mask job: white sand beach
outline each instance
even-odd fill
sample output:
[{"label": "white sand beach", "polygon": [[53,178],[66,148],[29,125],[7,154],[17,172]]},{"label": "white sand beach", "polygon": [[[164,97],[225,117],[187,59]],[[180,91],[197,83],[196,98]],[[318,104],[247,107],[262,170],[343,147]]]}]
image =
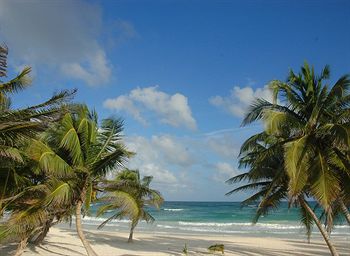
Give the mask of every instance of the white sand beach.
[{"label": "white sand beach", "polygon": [[[217,243],[221,243],[225,245],[225,255],[241,255],[252,256],[256,255],[287,256],[293,255],[304,256],[329,255],[329,251],[321,237],[315,236],[309,245],[306,240],[294,239],[283,239],[268,237],[254,237],[235,235],[204,235],[157,233],[135,233],[135,239],[133,243],[127,243],[128,232],[110,232],[91,230],[85,232],[95,251],[101,256],[111,256],[118,255],[123,256],[152,255],[183,255],[182,250],[187,243],[188,255],[209,255],[207,247]],[[28,246],[23,256],[46,255],[77,256],[86,255],[85,251],[72,226],[72,229],[52,228],[43,245],[36,247]],[[350,255],[350,238],[337,236],[333,238],[340,255]],[[9,255],[14,246],[7,245],[1,249],[2,255]],[[218,252],[214,254],[220,255],[222,253]]]}]

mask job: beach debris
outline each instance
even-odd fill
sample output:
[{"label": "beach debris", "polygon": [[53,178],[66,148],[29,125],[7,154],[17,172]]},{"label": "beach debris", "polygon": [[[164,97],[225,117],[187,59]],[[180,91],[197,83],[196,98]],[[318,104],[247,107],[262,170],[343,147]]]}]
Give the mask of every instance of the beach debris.
[{"label": "beach debris", "polygon": [[185,245],[182,251],[185,255],[188,255],[187,243],[185,243]]},{"label": "beach debris", "polygon": [[220,253],[224,254],[224,244],[215,244],[208,247],[209,252],[213,253],[216,252],[222,252]]}]

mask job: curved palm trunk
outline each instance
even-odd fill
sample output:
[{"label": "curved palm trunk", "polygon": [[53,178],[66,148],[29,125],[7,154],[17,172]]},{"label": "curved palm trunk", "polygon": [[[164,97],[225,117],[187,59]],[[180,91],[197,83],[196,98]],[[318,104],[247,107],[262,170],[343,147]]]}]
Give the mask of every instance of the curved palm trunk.
[{"label": "curved palm trunk", "polygon": [[339,200],[340,205],[341,209],[342,210],[347,221],[350,226],[350,214],[349,210],[344,203],[344,201],[343,200]]},{"label": "curved palm trunk", "polygon": [[49,231],[49,230],[52,225],[54,218],[55,217],[50,217],[45,223],[43,229],[39,234],[32,242],[33,243],[36,245],[40,245],[43,241],[47,235]]},{"label": "curved palm trunk", "polygon": [[2,194],[0,200],[0,217],[3,217],[4,211],[4,209],[2,207],[3,199],[5,196],[7,186],[10,174],[10,170],[8,170],[8,171],[5,183]]},{"label": "curved palm trunk", "polygon": [[300,198],[299,197],[299,201],[302,206],[312,217],[317,226],[327,245],[330,251],[332,256],[339,256],[339,255],[335,247],[331,241],[327,233],[327,232],[314,212],[309,206],[304,199]]},{"label": "curved palm trunk", "polygon": [[82,202],[83,201],[79,200],[76,207],[76,229],[79,237],[84,246],[88,256],[97,256],[97,254],[92,248],[88,241],[87,241],[82,229],[81,216]]},{"label": "curved palm trunk", "polygon": [[137,224],[137,222],[132,222],[129,236],[128,243],[134,242],[133,241],[133,233],[135,228]]},{"label": "curved palm trunk", "polygon": [[24,250],[26,247],[28,243],[28,237],[24,237],[26,238],[21,239],[21,241],[20,241],[16,250],[14,256],[19,256],[23,254]]}]

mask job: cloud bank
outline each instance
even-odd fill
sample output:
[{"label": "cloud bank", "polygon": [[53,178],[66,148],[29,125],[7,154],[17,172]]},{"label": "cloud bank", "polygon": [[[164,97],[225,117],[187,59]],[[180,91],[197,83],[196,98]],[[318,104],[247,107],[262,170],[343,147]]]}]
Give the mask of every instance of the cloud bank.
[{"label": "cloud bank", "polygon": [[192,115],[192,112],[188,103],[187,97],[182,94],[178,93],[171,95],[159,90],[157,86],[151,86],[153,87],[138,88],[134,89],[127,95],[122,95],[115,98],[111,98],[104,101],[104,107],[105,107],[111,110],[121,111],[125,111],[138,121],[144,124],[148,123],[143,114],[146,110],[155,114],[159,118],[161,123],[165,123],[174,127],[185,127],[192,130],[196,130],[197,127],[196,122]]},{"label": "cloud bank", "polygon": [[267,86],[260,88],[255,89],[249,86],[243,87],[235,86],[230,92],[229,96],[215,96],[210,98],[209,101],[212,105],[222,109],[226,111],[234,116],[239,117],[243,117],[248,110],[251,103],[257,98],[263,98],[269,101],[272,101],[272,93]]},{"label": "cloud bank", "polygon": [[[227,179],[238,173],[234,167],[236,161],[234,156],[237,154],[239,147],[239,142],[234,143],[234,133],[226,133],[215,136],[203,137],[191,137],[170,135],[168,134],[154,135],[149,138],[141,136],[130,136],[125,138],[126,146],[137,154],[128,162],[128,167],[132,169],[139,169],[142,175],[150,175],[154,177],[154,183],[156,188],[165,193],[167,198],[180,198],[192,194],[195,196],[197,190],[201,191],[205,190],[208,183],[216,183],[221,184],[222,195],[229,190],[227,186],[222,186]],[[222,143],[225,141],[230,141],[230,143]]]},{"label": "cloud bank", "polygon": [[[5,0],[0,2],[0,36],[10,48],[10,52],[16,61],[15,65],[19,66],[26,64],[31,66],[44,65],[59,73],[65,77],[80,80],[91,86],[96,86],[108,83],[112,75],[112,66],[108,60],[106,51],[100,41],[106,25],[103,21],[103,14],[101,9],[98,5],[83,1],[75,0],[77,1],[62,0],[58,1],[27,1]],[[132,25],[124,21],[116,21],[114,28],[118,31],[118,35],[122,35],[126,37],[132,37],[134,34]],[[117,39],[116,34],[113,39]]]}]

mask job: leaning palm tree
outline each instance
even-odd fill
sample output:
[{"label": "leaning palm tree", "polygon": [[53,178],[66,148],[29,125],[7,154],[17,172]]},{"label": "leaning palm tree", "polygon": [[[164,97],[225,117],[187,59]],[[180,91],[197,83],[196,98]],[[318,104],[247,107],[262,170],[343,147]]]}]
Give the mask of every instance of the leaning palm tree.
[{"label": "leaning palm tree", "polygon": [[[282,144],[284,169],[289,178],[288,185],[288,199],[290,203],[299,202],[305,210],[310,210],[304,199],[304,194],[314,198],[324,209],[327,215],[327,225],[331,226],[333,221],[332,202],[337,199],[341,198],[343,184],[341,178],[343,174],[349,175],[349,160],[348,153],[350,148],[349,137],[350,113],[349,109],[350,97],[348,93],[350,86],[350,78],[346,75],[342,77],[330,88],[323,81],[329,78],[329,67],[325,67],[318,77],[306,62],[298,75],[291,71],[286,82],[278,81],[273,81],[269,84],[274,96],[273,103],[260,99],[256,100],[243,121],[243,126],[258,120],[263,120],[266,134],[279,138]],[[335,248],[329,241],[328,237],[324,236],[332,255],[338,255]]]},{"label": "leaning palm tree", "polygon": [[[51,178],[51,179],[45,181],[41,184],[33,185],[26,187],[22,191],[11,198],[5,201],[7,210],[11,211],[11,214],[7,220],[1,225],[0,232],[0,239],[5,241],[20,240],[14,255],[21,255],[26,247],[29,240],[35,238],[36,240],[47,234],[48,230],[52,223],[55,217],[58,221],[65,214],[66,217],[71,207],[69,201],[65,200],[63,193],[55,193],[54,191],[61,186],[63,182]],[[63,205],[64,201],[68,202],[64,205]]]},{"label": "leaning palm tree", "polygon": [[[284,165],[283,145],[281,139],[267,134],[264,132],[259,134],[254,135],[243,143],[240,154],[241,157],[239,163],[241,168],[248,168],[248,171],[229,179],[227,183],[231,184],[244,181],[248,183],[235,188],[225,195],[230,195],[237,192],[249,190],[255,190],[254,194],[246,199],[242,203],[243,206],[254,202],[260,202],[253,220],[254,225],[263,214],[265,216],[278,209],[280,203],[284,200],[288,200],[288,192],[289,178],[285,170]],[[308,194],[301,193],[293,205],[300,207],[300,221],[306,229],[306,233],[309,241],[314,223],[318,227],[326,242],[332,246],[328,237],[326,229],[322,225],[320,220],[305,200]]]},{"label": "leaning palm tree", "polygon": [[[244,125],[260,119],[264,121],[266,133],[277,136],[281,136],[285,139],[284,146],[285,159],[291,160],[285,162],[286,170],[290,178],[289,193],[292,200],[310,181],[311,192],[324,208],[328,209],[330,205],[337,197],[340,191],[339,173],[348,172],[343,160],[338,155],[336,149],[346,151],[350,146],[347,133],[350,118],[348,105],[350,98],[348,91],[350,87],[350,80],[348,76],[342,76],[330,90],[322,81],[329,78],[329,67],[325,67],[320,76],[316,76],[313,70],[305,63],[300,74],[296,75],[292,70],[286,83],[279,81],[273,81],[269,84],[274,93],[274,104],[260,99],[255,102],[243,122]],[[275,103],[279,99],[284,105]]]},{"label": "leaning palm tree", "polygon": [[[91,201],[94,199],[97,184],[109,171],[122,166],[124,161],[132,154],[126,150],[121,141],[121,134],[123,127],[123,122],[118,119],[107,119],[103,120],[101,126],[98,127],[96,112],[90,111],[85,105],[76,105],[71,112],[67,113],[59,123],[44,133],[40,140],[33,140],[30,145],[27,152],[30,158],[37,163],[37,171],[61,181],[59,185],[52,189],[52,193],[45,199],[47,206],[60,204],[64,205],[69,204],[75,208],[75,216],[76,228],[78,235],[84,246],[88,255],[97,255],[90,245],[85,236],[82,229],[81,216],[83,211],[88,213]],[[52,199],[47,200],[48,197]]]},{"label": "leaning palm tree", "polygon": [[[33,172],[28,162],[24,151],[29,140],[33,138],[46,129],[54,122],[58,120],[67,112],[66,103],[74,94],[76,90],[70,91],[63,91],[56,94],[46,102],[24,108],[16,109],[12,108],[11,103],[11,95],[29,87],[31,83],[29,66],[25,68],[14,78],[6,81],[7,71],[7,63],[8,47],[0,45],[0,159],[1,163],[0,170],[0,219],[6,210],[10,216],[7,222],[2,221],[2,225],[0,237],[1,240],[12,236],[20,240],[17,252],[21,252],[26,244],[31,229],[39,223],[42,218],[37,216],[44,216],[43,212],[34,209],[34,204],[38,198],[32,193],[25,193],[33,186],[42,182],[43,178]],[[30,218],[36,214],[37,217]],[[29,225],[30,221],[34,225]]]},{"label": "leaning palm tree", "polygon": [[98,211],[98,217],[109,210],[115,210],[115,213],[104,221],[99,227],[100,229],[111,220],[116,219],[129,218],[131,221],[131,227],[128,242],[133,242],[133,233],[135,228],[140,220],[144,220],[148,223],[154,221],[154,219],[144,206],[154,206],[158,209],[164,200],[159,191],[149,188],[150,184],[153,178],[152,176],[144,176],[141,180],[140,174],[138,170],[132,170],[126,169],[120,172],[119,172],[115,179],[111,181],[106,181],[104,189],[108,193],[100,200],[107,202]]},{"label": "leaning palm tree", "polygon": [[68,100],[74,95],[75,91],[63,91],[54,95],[54,96],[45,102],[32,106],[20,109],[13,109],[11,106],[11,100],[10,96],[30,86],[31,82],[30,73],[31,69],[28,67],[24,68],[15,78],[5,81],[3,79],[7,74],[7,63],[8,47],[0,45],[0,159],[1,163],[0,172],[0,216],[4,210],[2,206],[3,199],[13,196],[23,188],[21,187],[28,185],[28,172],[24,173],[18,173],[19,170],[25,170],[21,167],[26,164],[23,155],[23,149],[28,140],[34,137],[39,133],[43,131],[53,122],[57,120],[66,112],[65,103]]}]

